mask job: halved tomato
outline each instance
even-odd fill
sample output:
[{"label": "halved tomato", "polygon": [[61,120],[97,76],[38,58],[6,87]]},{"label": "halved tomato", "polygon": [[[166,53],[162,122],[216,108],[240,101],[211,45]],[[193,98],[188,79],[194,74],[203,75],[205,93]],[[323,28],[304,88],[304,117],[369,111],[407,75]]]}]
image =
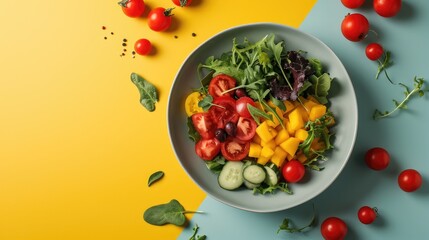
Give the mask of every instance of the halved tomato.
[{"label": "halved tomato", "polygon": [[228,138],[225,142],[221,143],[221,152],[225,159],[232,161],[239,161],[243,159],[248,155],[250,147],[250,142],[248,141],[242,141],[236,138]]},{"label": "halved tomato", "polygon": [[238,114],[242,117],[250,118],[252,117],[248,109],[247,105],[249,104],[253,106],[254,107],[256,107],[256,103],[254,102],[252,98],[245,96],[243,97],[241,97],[236,100],[236,110]]},{"label": "halved tomato", "polygon": [[237,123],[239,116],[237,112],[236,113],[235,99],[229,96],[222,96],[214,99],[212,103],[214,105],[210,107],[209,111],[212,117],[212,118],[217,125],[217,128],[224,128],[226,124],[226,123],[230,122]]},{"label": "halved tomato", "polygon": [[248,141],[252,139],[255,135],[257,126],[257,124],[253,119],[242,117],[240,117],[237,123],[236,137],[235,135],[235,137],[242,141]]},{"label": "halved tomato", "polygon": [[195,151],[198,156],[202,159],[208,161],[212,160],[215,156],[219,154],[221,146],[221,145],[220,141],[215,138],[210,138],[212,139],[202,139],[197,142],[195,146]]},{"label": "halved tomato", "polygon": [[206,112],[201,112],[203,113],[196,113],[191,116],[192,122],[195,129],[200,135],[203,139],[209,139],[214,137],[216,128],[216,125],[213,120],[210,113]]},{"label": "halved tomato", "polygon": [[224,94],[222,93],[225,91],[235,87],[236,85],[236,80],[233,78],[227,75],[223,74],[219,74],[212,78],[210,82],[208,90],[209,90],[209,94],[214,98],[216,98],[220,96],[234,96],[234,91],[231,91]]}]

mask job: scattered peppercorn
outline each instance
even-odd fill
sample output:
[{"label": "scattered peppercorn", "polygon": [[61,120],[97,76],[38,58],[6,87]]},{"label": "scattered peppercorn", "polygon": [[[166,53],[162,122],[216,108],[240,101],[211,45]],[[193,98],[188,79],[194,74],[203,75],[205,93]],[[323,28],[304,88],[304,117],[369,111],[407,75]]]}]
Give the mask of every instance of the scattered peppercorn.
[{"label": "scattered peppercorn", "polygon": [[114,32],[111,32],[111,35],[114,35]]},{"label": "scattered peppercorn", "polygon": [[102,26],[102,30],[106,30],[106,26]]},{"label": "scattered peppercorn", "polygon": [[128,50],[124,48],[123,51],[126,52]]},{"label": "scattered peppercorn", "polygon": [[128,45],[126,43],[122,43],[123,48],[124,47]]},{"label": "scattered peppercorn", "polygon": [[179,37],[176,35],[173,37],[176,39]]},{"label": "scattered peppercorn", "polygon": [[107,37],[104,37],[105,40],[107,40]]},{"label": "scattered peppercorn", "polygon": [[192,33],[192,36],[195,37],[198,35],[196,33]]},{"label": "scattered peppercorn", "polygon": [[127,38],[126,40],[124,37],[123,42],[127,42]]}]

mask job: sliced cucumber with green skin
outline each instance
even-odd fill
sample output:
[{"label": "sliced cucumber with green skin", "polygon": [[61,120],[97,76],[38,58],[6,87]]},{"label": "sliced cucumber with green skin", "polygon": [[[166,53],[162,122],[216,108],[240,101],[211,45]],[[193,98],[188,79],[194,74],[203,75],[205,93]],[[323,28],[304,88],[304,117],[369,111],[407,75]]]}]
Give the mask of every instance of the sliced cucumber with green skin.
[{"label": "sliced cucumber with green skin", "polygon": [[244,180],[244,184],[246,187],[247,188],[253,190],[255,188],[260,186],[260,184],[254,184],[248,181]]},{"label": "sliced cucumber with green skin", "polygon": [[279,180],[279,174],[272,168],[268,166],[264,166],[265,169],[267,174],[266,173],[265,183],[266,183],[271,186],[273,186],[277,184]]},{"label": "sliced cucumber with green skin", "polygon": [[218,182],[220,186],[224,189],[229,190],[233,190],[238,188],[242,185],[244,181],[242,173],[243,171],[243,162],[239,161],[227,161],[227,162],[222,169],[218,177]]},{"label": "sliced cucumber with green skin", "polygon": [[243,179],[247,181],[254,184],[258,184],[262,183],[265,179],[266,177],[266,173],[264,167],[258,164],[253,164],[244,168],[243,173]]}]

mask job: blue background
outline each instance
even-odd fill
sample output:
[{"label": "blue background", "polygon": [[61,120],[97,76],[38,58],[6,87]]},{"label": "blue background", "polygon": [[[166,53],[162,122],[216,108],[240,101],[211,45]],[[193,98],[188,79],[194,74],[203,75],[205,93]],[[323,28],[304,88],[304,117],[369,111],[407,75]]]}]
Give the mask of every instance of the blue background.
[{"label": "blue background", "polygon": [[[264,214],[247,212],[233,208],[218,202],[209,196],[205,199],[199,208],[205,214],[195,214],[178,239],[189,239],[193,232],[192,228],[196,223],[200,228],[199,233],[207,235],[208,239],[322,239],[320,232],[320,224],[327,216],[336,216],[341,218],[347,223],[349,231],[346,239],[426,239],[429,234],[427,223],[429,215],[429,185],[428,180],[429,172],[428,143],[426,139],[429,128],[428,93],[423,97],[414,97],[408,104],[408,110],[402,110],[390,118],[374,121],[372,117],[374,109],[386,110],[394,107],[392,99],[403,100],[403,88],[390,84],[382,74],[378,80],[374,78],[377,68],[376,62],[369,61],[365,55],[365,47],[368,43],[376,41],[382,44],[384,48],[392,52],[393,65],[388,70],[391,79],[396,83],[401,82],[412,87],[414,75],[429,79],[429,71],[427,58],[429,51],[427,44],[429,37],[429,1],[403,1],[401,12],[393,18],[381,18],[372,9],[372,1],[367,1],[363,7],[353,10],[345,8],[339,0],[322,0],[318,1],[301,26],[300,29],[317,37],[327,44],[343,62],[352,80],[357,95],[359,114],[359,127],[355,148],[345,169],[337,179],[326,191],[307,203],[285,211]],[[378,34],[370,33],[366,39],[359,43],[349,42],[341,34],[340,25],[345,14],[356,12],[364,14],[369,20],[371,27]],[[382,147],[388,150],[391,156],[391,163],[385,171],[373,171],[364,164],[364,155],[367,150],[377,146]],[[423,177],[423,185],[418,191],[411,193],[404,192],[398,187],[397,176],[403,169],[416,168]],[[307,225],[312,215],[312,203],[317,211],[317,225],[304,233],[295,233],[277,232],[278,227],[287,216],[298,226]],[[357,217],[358,208],[365,205],[379,208],[379,216],[372,225],[361,224]],[[284,9],[286,14],[294,9]]]}]

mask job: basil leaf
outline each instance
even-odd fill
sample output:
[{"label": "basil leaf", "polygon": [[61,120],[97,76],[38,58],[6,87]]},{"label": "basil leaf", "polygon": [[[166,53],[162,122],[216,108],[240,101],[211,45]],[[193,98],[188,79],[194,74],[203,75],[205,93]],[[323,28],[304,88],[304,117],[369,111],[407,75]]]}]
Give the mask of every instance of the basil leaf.
[{"label": "basil leaf", "polygon": [[185,211],[184,207],[176,200],[174,199],[169,202],[169,203],[152,206],[145,211],[143,217],[146,222],[150,224],[159,226],[167,224],[173,224],[178,226],[182,226],[186,221],[186,219],[184,215]]},{"label": "basil leaf", "polygon": [[150,112],[151,112],[155,110],[155,104],[158,100],[158,94],[156,89],[154,85],[150,83],[146,80],[137,74],[132,72],[131,77],[131,81],[135,84],[139,91],[140,95],[140,103]]},{"label": "basil leaf", "polygon": [[162,171],[156,171],[158,172],[154,172],[153,175],[152,173],[148,180],[148,186],[150,186],[155,182],[159,180],[164,176],[164,172]]}]

